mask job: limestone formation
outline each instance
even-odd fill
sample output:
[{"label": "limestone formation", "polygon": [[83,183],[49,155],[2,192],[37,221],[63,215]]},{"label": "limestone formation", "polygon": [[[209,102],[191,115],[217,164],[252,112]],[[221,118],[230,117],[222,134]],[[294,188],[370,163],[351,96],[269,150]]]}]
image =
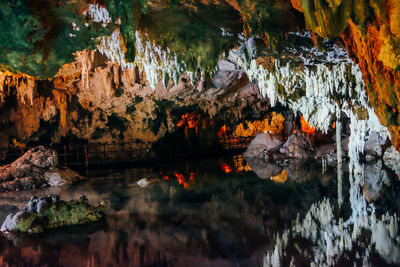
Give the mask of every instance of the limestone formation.
[{"label": "limestone formation", "polygon": [[275,152],[278,151],[282,144],[281,136],[268,133],[259,133],[250,143],[248,148],[247,149],[244,154],[245,157],[254,158],[265,158],[265,156],[269,153]]},{"label": "limestone formation", "polygon": [[104,218],[104,212],[105,206],[102,204],[96,207],[89,204],[87,199],[84,195],[78,200],[72,200],[67,202],[59,199],[58,195],[48,195],[50,196],[40,198],[34,197],[19,211],[17,213],[8,215],[1,227],[1,232],[17,232],[33,234],[34,233],[40,233],[47,229],[55,228],[64,226],[84,224],[92,222],[98,221]]},{"label": "limestone formation", "polygon": [[[156,84],[156,91],[152,89],[147,73],[136,68],[123,68],[117,62],[113,62],[97,51],[82,51],[76,53],[75,61],[65,65],[58,71],[53,80],[42,81],[32,77],[18,76],[9,72],[0,73],[0,95],[3,104],[0,104],[0,129],[7,126],[7,131],[0,131],[0,147],[7,147],[13,138],[25,143],[32,141],[44,143],[58,143],[63,137],[70,136],[94,142],[114,142],[140,140],[146,142],[156,142],[168,133],[173,133],[178,129],[176,125],[183,114],[189,111],[195,111],[202,114],[204,118],[222,121],[230,121],[232,125],[248,116],[245,110],[253,109],[252,116],[265,113],[269,107],[269,100],[262,97],[257,86],[249,82],[246,74],[233,63],[226,60],[221,60],[221,68],[216,74],[215,85],[211,83],[205,84],[197,78],[184,74],[179,77],[175,85],[172,81],[165,87],[161,82]],[[4,84],[1,80],[4,75]]]},{"label": "limestone formation", "polygon": [[292,0],[293,7],[304,13],[306,26],[310,30],[323,37],[331,37],[340,36],[344,42],[349,53],[358,64],[363,74],[363,78],[370,101],[381,123],[389,129],[392,138],[392,142],[396,149],[400,149],[399,108],[399,89],[400,73],[398,69],[400,65],[400,52],[399,48],[400,40],[399,30],[400,12],[400,6],[399,1],[388,0],[380,1],[347,1],[343,0],[335,1],[320,0],[316,1]]},{"label": "limestone formation", "polygon": [[313,153],[314,149],[307,134],[299,131],[293,133],[279,150],[279,152],[283,154],[287,157],[290,158],[303,159],[307,159],[311,158]]},{"label": "limestone formation", "polygon": [[73,171],[69,169],[61,169],[57,168],[58,158],[55,150],[46,148],[42,146],[38,146],[29,150],[22,156],[10,164],[0,167],[0,191],[4,191],[25,190],[35,188],[39,188],[51,186],[58,186],[71,184],[84,179],[84,178]]},{"label": "limestone formation", "polygon": [[400,174],[400,155],[398,151],[392,146],[388,148],[387,148],[383,155],[383,160],[386,166],[387,166],[391,169],[398,175]]}]

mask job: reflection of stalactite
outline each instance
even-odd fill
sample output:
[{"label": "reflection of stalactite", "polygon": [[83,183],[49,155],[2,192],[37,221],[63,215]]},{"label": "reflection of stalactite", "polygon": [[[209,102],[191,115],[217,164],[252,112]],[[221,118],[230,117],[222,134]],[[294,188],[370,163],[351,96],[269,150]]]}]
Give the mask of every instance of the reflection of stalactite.
[{"label": "reflection of stalactite", "polygon": [[[373,206],[368,204],[361,193],[360,184],[364,178],[364,167],[360,160],[360,155],[364,150],[365,141],[370,133],[375,132],[385,139],[388,135],[388,130],[381,125],[369,103],[361,73],[357,65],[353,64],[347,56],[340,60],[330,60],[328,55],[319,63],[311,63],[301,58],[297,61],[290,61],[284,64],[277,59],[273,67],[268,69],[258,62],[256,57],[257,53],[249,53],[253,58],[247,58],[241,54],[242,49],[252,50],[251,42],[244,44],[235,55],[231,55],[238,64],[243,67],[251,80],[256,80],[262,93],[270,98],[272,106],[278,101],[296,112],[300,112],[310,124],[325,132],[330,126],[332,117],[336,117],[338,183],[338,202],[340,206],[343,202],[342,189],[342,160],[340,115],[343,111],[350,119],[350,128],[351,132],[348,146],[350,162],[349,161],[350,202],[352,213],[349,219],[340,218],[336,220],[333,215],[333,209],[328,200],[313,204],[302,222],[299,218],[293,223],[293,227],[284,232],[282,236],[277,236],[275,248],[267,253],[265,260],[266,265],[278,266],[284,254],[281,250],[287,245],[289,237],[301,236],[317,244],[311,257],[316,265],[334,265],[337,257],[350,250],[361,234],[361,229],[372,231],[372,243],[383,257],[390,262],[400,259],[400,251],[396,241],[397,231],[392,230],[392,224],[397,225],[397,216],[388,216],[380,220],[376,218]],[[368,257],[368,245],[363,245],[366,249],[363,256]],[[341,52],[334,49],[333,53]]]},{"label": "reflection of stalactite", "polygon": [[[337,154],[337,182],[338,198],[338,202],[339,208],[343,202],[342,183],[343,174],[342,165],[342,156],[341,127],[340,117],[337,117],[337,120],[335,126],[336,130],[336,134]],[[340,115],[340,111],[336,113]]]},{"label": "reflection of stalactite", "polygon": [[[379,128],[374,121],[375,117],[370,114],[368,119],[359,119],[355,113],[347,110],[350,121],[350,129],[351,133],[348,147],[349,151],[349,180],[350,186],[349,197],[352,213],[350,217],[346,220],[340,216],[337,220],[333,215],[333,208],[328,200],[321,201],[313,204],[303,220],[297,218],[292,227],[285,231],[281,237],[278,236],[274,250],[267,252],[265,261],[267,265],[277,266],[283,257],[282,250],[287,246],[289,238],[294,238],[298,236],[311,240],[316,245],[310,257],[314,264],[331,266],[335,264],[337,259],[346,252],[350,252],[353,248],[353,244],[357,242],[357,246],[364,249],[363,254],[361,256],[364,260],[363,264],[368,264],[371,247],[360,239],[363,229],[371,233],[371,238],[370,242],[375,248],[378,253],[389,263],[400,261],[400,251],[398,231],[398,224],[396,214],[392,216],[388,214],[379,219],[376,217],[373,205],[369,205],[361,193],[360,186],[364,178],[364,166],[360,160],[360,154],[363,153],[366,135],[373,129]],[[337,117],[336,125],[338,160],[338,202],[340,206],[343,200],[341,185],[342,181],[341,164],[341,128],[340,117]],[[387,131],[382,131],[381,134],[386,135]],[[276,250],[280,251],[277,258]]]},{"label": "reflection of stalactite", "polygon": [[[354,244],[358,244],[356,250],[359,257],[363,259],[363,266],[368,265],[372,245],[376,250],[387,262],[392,263],[400,261],[400,250],[398,232],[398,220],[396,215],[392,216],[384,215],[381,219],[377,219],[374,208],[367,214],[361,216],[351,217],[346,221],[341,217],[336,219],[333,214],[333,208],[328,199],[325,199],[312,205],[302,221],[298,217],[288,229],[284,231],[282,235],[278,235],[276,241],[274,248],[267,252],[264,261],[264,266],[280,266],[283,258],[288,255],[283,251],[297,237],[301,237],[311,240],[314,245],[312,252],[297,246],[300,253],[305,257],[311,259],[311,266],[331,266],[335,265],[338,258],[345,253],[353,250]],[[360,230],[360,226],[371,233],[371,239],[370,243],[359,239],[361,236],[361,231],[355,232],[353,228]]]}]

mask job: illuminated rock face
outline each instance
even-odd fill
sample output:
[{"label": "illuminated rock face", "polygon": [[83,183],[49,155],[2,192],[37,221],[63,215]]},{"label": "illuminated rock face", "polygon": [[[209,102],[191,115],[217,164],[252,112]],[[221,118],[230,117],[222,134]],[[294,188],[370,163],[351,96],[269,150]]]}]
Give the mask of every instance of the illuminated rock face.
[{"label": "illuminated rock face", "polygon": [[[310,37],[321,46],[325,46],[314,34],[327,38],[341,36],[351,57],[357,60],[358,66],[354,67],[346,62],[335,61],[335,65],[319,64],[316,69],[294,65],[290,62],[263,55],[257,58],[252,58],[242,66],[252,81],[257,79],[263,95],[269,97],[272,103],[286,101],[290,92],[285,93],[289,87],[302,86],[301,81],[310,84],[319,83],[319,77],[334,85],[335,90],[353,88],[361,94],[366,90],[371,105],[383,125],[389,128],[395,148],[400,149],[400,121],[398,109],[400,72],[396,72],[400,63],[399,50],[400,22],[398,1],[388,0],[377,3],[360,1],[330,1],[326,0],[308,1],[303,0],[247,1],[226,0],[216,1],[160,1],[149,3],[145,1],[96,1],[105,5],[88,4],[83,1],[67,2],[59,5],[52,2],[45,6],[59,19],[40,21],[43,11],[39,8],[43,1],[35,0],[28,5],[21,1],[5,1],[1,6],[2,16],[9,17],[17,34],[11,34],[6,30],[0,33],[1,40],[9,40],[0,45],[6,53],[0,54],[0,64],[43,78],[53,77],[58,68],[73,58],[72,53],[98,44],[97,51],[117,64],[111,63],[95,53],[83,58],[78,51],[76,62],[63,67],[55,77],[50,86],[50,98],[41,90],[33,92],[42,85],[35,86],[35,79],[19,77],[17,96],[24,104],[34,101],[33,105],[26,105],[16,111],[7,110],[8,114],[1,117],[4,124],[8,122],[7,117],[30,116],[29,122],[23,127],[16,127],[17,136],[30,136],[39,130],[41,114],[46,114],[44,122],[59,115],[61,137],[66,135],[72,127],[68,117],[75,116],[67,102],[80,102],[75,107],[81,110],[105,97],[121,93],[121,88],[134,88],[138,95],[151,93],[136,85],[148,79],[151,88],[155,91],[161,79],[166,89],[171,78],[179,89],[183,86],[180,77],[184,75],[192,81],[197,77],[203,81],[215,72],[218,60],[236,45],[238,40],[256,35],[274,52],[279,49],[278,44],[282,34],[306,27],[313,32]],[[319,122],[328,122],[336,107],[320,101],[325,95],[317,95],[307,106],[316,108]],[[98,106],[99,110],[113,106],[115,112],[105,115],[120,118],[118,125],[131,121],[130,116],[122,115],[121,108],[124,101],[131,97],[122,89],[122,97],[112,104],[106,101]],[[304,109],[306,98],[300,95],[290,105],[294,110],[302,112],[312,125],[318,124],[310,117],[311,109]],[[79,127],[83,137],[87,139],[96,130],[88,129],[93,116],[101,117],[100,113],[84,117],[85,123],[72,118]],[[34,30],[30,39],[25,37],[31,34],[16,16],[12,16],[17,10],[19,16],[27,19]],[[281,78],[293,73],[296,66],[308,72],[304,75],[299,72],[286,82]],[[6,84],[17,84],[15,78],[3,78],[10,75],[2,73],[0,82]],[[90,87],[104,85],[104,90],[91,91]],[[11,91],[3,89],[1,103]],[[192,89],[202,82],[183,85]],[[155,139],[159,132],[148,135],[151,140]],[[42,40],[44,44],[41,49],[34,49]],[[97,133],[102,132],[103,125],[98,125]],[[307,96],[316,92],[306,90]],[[143,124],[133,118],[135,125]],[[129,138],[122,132],[121,139]],[[337,98],[345,97],[349,90]],[[42,97],[39,102],[33,95]],[[145,113],[152,109],[149,104]],[[110,78],[99,77],[110,74]],[[133,60],[139,71],[134,69]],[[117,128],[115,135],[121,135]],[[336,81],[344,82],[344,87]],[[319,125],[325,130],[327,125]],[[305,65],[309,63],[305,57]],[[363,75],[359,75],[358,67]]]},{"label": "illuminated rock face", "polygon": [[146,73],[133,66],[110,61],[101,53],[94,51],[82,51],[76,53],[75,61],[65,65],[58,71],[53,80],[39,80],[27,75],[16,75],[6,71],[0,73],[1,90],[0,119],[0,144],[5,147],[14,138],[20,141],[33,141],[41,143],[58,142],[64,137],[74,137],[96,142],[131,141],[137,139],[148,142],[156,141],[167,133],[175,131],[181,115],[188,112],[196,111],[209,118],[226,119],[233,124],[244,116],[249,106],[258,108],[251,114],[259,114],[269,109],[268,100],[262,97],[257,86],[250,83],[245,73],[231,62],[225,61],[217,73],[221,78],[216,88],[209,81],[207,87],[198,77],[185,74],[176,76],[176,83],[168,80],[165,88],[162,81],[152,84],[148,80]]},{"label": "illuminated rock face", "polygon": [[400,65],[400,1],[387,0],[383,1],[328,1],[322,0],[314,1],[292,0],[293,7],[304,13],[307,28],[321,36],[326,37],[340,36],[345,43],[350,55],[358,64],[362,72],[370,102],[381,123],[388,128],[392,137],[392,142],[396,149],[400,150],[400,130],[399,103],[400,73],[398,69]]}]

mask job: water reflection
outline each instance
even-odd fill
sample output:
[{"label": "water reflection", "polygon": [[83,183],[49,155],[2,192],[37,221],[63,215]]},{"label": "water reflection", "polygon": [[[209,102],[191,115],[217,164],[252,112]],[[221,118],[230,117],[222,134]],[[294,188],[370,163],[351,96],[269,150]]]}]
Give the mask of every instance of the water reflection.
[{"label": "water reflection", "polygon": [[[303,166],[297,172],[292,171],[295,167],[288,164],[275,170],[261,171],[261,167],[236,156],[231,158],[217,159],[187,163],[177,163],[145,169],[135,169],[92,173],[90,181],[67,188],[54,188],[31,192],[26,191],[1,194],[0,199],[0,220],[4,219],[7,214],[23,206],[33,193],[40,195],[57,192],[64,199],[70,199],[85,194],[93,204],[105,200],[110,203],[106,224],[54,230],[38,236],[15,236],[8,240],[2,236],[0,240],[0,261],[2,265],[18,265],[103,266],[163,266],[260,266],[267,259],[265,251],[274,251],[279,242],[278,254],[287,255],[289,264],[293,254],[296,258],[296,263],[309,262],[310,253],[296,252],[296,247],[313,250],[326,248],[326,243],[320,243],[313,237],[319,235],[318,225],[334,230],[344,223],[338,219],[351,214],[349,205],[344,204],[340,210],[336,208],[337,193],[335,168],[328,166],[326,173],[321,176],[321,168]],[[381,198],[376,200],[376,214],[390,210],[397,211],[400,203],[396,195],[396,188],[400,186],[398,180],[393,180],[390,186],[384,182],[371,185],[365,180],[365,186],[374,189],[382,183],[387,189],[378,191]],[[284,183],[278,183],[270,179],[260,179],[256,173],[266,178],[275,176],[286,177]],[[388,220],[375,225],[377,231],[395,223]],[[144,177],[153,182],[143,188],[135,183]],[[347,171],[344,171],[343,190],[348,192]],[[332,235],[330,239],[339,244],[344,235]],[[309,232],[305,231],[305,220],[314,227]],[[294,222],[301,226],[294,233],[290,227]],[[355,253],[348,256],[351,263],[356,258]],[[222,166],[229,166],[233,170],[227,173]],[[248,162],[255,172],[246,171]],[[348,203],[348,194],[344,194],[344,203]],[[321,217],[326,219],[323,224],[316,219]],[[354,242],[353,249],[359,246]],[[283,257],[283,264],[288,260]]]}]

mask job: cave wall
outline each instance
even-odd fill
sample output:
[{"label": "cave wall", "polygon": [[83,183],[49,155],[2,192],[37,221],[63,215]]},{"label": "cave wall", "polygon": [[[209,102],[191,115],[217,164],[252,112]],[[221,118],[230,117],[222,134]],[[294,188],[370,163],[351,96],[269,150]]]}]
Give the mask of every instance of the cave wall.
[{"label": "cave wall", "polygon": [[371,104],[380,121],[391,133],[393,146],[400,150],[400,116],[399,112],[400,100],[400,2],[395,0],[367,1],[348,0],[339,1],[317,0],[319,1],[291,0],[294,8],[304,13],[305,20],[307,28],[320,36],[329,38],[339,36],[344,42],[350,55],[360,67]]},{"label": "cave wall", "polygon": [[[221,53],[226,53],[237,40],[235,36],[242,32],[246,38],[255,35],[263,38],[264,42],[275,49],[283,33],[307,29],[311,31],[316,45],[320,46],[319,36],[328,38],[341,37],[350,55],[360,66],[370,102],[382,124],[389,128],[394,146],[400,150],[399,84],[400,46],[400,3],[396,0],[363,1],[359,0],[309,0],[240,1],[236,0],[202,1],[187,0],[165,1],[92,1],[102,6],[90,5],[83,1],[60,3],[38,0],[27,2],[20,0],[1,3],[1,13],[12,25],[0,34],[2,51],[0,67],[27,72],[31,75],[40,76],[42,81],[23,74],[12,74],[4,69],[0,75],[2,112],[0,116],[2,130],[0,136],[3,141],[13,137],[25,140],[38,138],[40,127],[55,132],[47,136],[54,141],[71,134],[81,138],[105,141],[138,138],[151,141],[164,132],[171,130],[167,122],[157,124],[161,132],[147,132],[149,124],[145,117],[152,121],[156,120],[159,100],[173,98],[176,106],[198,105],[202,111],[212,115],[222,110],[222,104],[210,104],[216,101],[206,97],[204,91],[211,87],[198,80],[191,84],[192,76],[182,75],[187,69],[194,73],[198,66],[202,72],[211,73]],[[96,52],[77,52],[75,61],[71,63],[73,51],[91,48],[99,44],[97,37],[110,34],[117,29],[116,37],[121,40],[127,62],[135,59],[136,31],[144,33],[162,49],[169,48],[185,63],[175,66],[180,71],[174,71],[176,85],[168,84],[169,78],[162,73],[166,90],[156,82],[151,82],[154,92],[150,90],[147,80],[153,74],[147,70],[147,79],[142,69],[130,68],[124,72],[120,65],[107,60]],[[41,20],[51,13],[57,14],[56,19]],[[185,95],[183,103],[173,92],[179,92]],[[241,23],[226,23],[228,18]],[[25,18],[32,24],[24,25],[24,20],[18,18]],[[242,113],[231,108],[230,114]],[[43,11],[42,4],[46,4],[48,12]],[[40,44],[46,44],[40,49],[34,49]],[[189,94],[198,100],[190,100]],[[58,67],[65,64],[55,75]],[[264,63],[270,59],[259,59]],[[145,96],[144,101],[136,103]],[[244,89],[246,84],[239,83]],[[95,17],[102,13],[104,17]],[[222,35],[219,26],[224,29]],[[179,38],[187,35],[191,38]],[[94,90],[97,86],[102,90]],[[133,110],[134,115],[128,115]]]},{"label": "cave wall", "polygon": [[[213,80],[202,80],[182,74],[176,85],[171,79],[165,88],[161,80],[153,91],[144,72],[133,66],[124,69],[117,63],[108,60],[99,52],[86,50],[76,53],[75,61],[64,65],[52,79],[43,80],[23,74],[17,74],[6,71],[0,72],[0,146],[5,147],[15,139],[21,143],[38,142],[47,144],[60,142],[66,138],[82,139],[91,142],[115,142],[140,140],[146,142],[155,142],[168,133],[172,133],[179,129],[177,125],[183,114],[194,112],[201,114],[203,118],[233,125],[244,118],[256,118],[269,109],[268,99],[263,99],[257,86],[249,82],[245,73],[227,60],[220,60],[220,69]],[[219,124],[213,124],[214,129]]]}]

